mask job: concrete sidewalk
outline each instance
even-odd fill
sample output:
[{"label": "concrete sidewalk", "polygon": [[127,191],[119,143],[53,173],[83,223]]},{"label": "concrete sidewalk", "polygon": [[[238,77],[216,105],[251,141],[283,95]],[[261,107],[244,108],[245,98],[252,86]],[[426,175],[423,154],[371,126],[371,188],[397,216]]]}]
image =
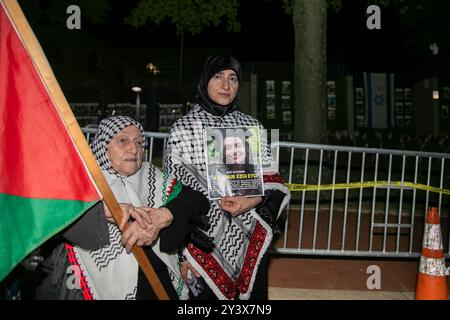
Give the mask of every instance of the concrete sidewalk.
[{"label": "concrete sidewalk", "polygon": [[[415,291],[418,269],[418,259],[408,260],[396,260],[342,259],[271,256],[269,266],[269,299],[274,300],[411,300],[415,298]],[[380,289],[369,290],[367,283],[368,277],[372,274],[368,273],[368,266],[379,266],[380,274]],[[448,286],[450,289],[450,277],[447,277]]]},{"label": "concrete sidewalk", "polygon": [[333,290],[311,289],[280,288],[277,287],[269,287],[269,300],[414,300],[415,292],[384,291],[377,290],[371,291],[347,290]]}]

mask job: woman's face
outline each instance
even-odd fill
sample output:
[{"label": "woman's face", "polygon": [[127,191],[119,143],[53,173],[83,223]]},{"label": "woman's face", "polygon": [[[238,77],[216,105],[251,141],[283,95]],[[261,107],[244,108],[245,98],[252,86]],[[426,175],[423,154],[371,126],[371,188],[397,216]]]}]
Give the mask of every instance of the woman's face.
[{"label": "woman's face", "polygon": [[130,125],[116,134],[111,141],[108,146],[107,154],[111,163],[113,169],[123,176],[129,176],[137,172],[140,168],[142,163],[143,145],[144,140],[140,131],[136,126]]},{"label": "woman's face", "polygon": [[207,89],[209,97],[217,104],[225,106],[230,104],[236,97],[239,86],[238,78],[234,70],[228,69],[219,72],[212,77],[209,81]]},{"label": "woman's face", "polygon": [[224,148],[226,156],[226,164],[245,164],[245,159],[246,155],[245,144],[243,140],[241,138],[237,137],[226,137],[224,140]]}]

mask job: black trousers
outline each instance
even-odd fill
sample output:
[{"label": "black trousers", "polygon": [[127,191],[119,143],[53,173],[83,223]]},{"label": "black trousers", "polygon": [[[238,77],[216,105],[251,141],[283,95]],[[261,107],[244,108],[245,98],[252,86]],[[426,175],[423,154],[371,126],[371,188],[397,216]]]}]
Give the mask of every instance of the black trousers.
[{"label": "black trousers", "polygon": [[[166,266],[153,251],[150,247],[143,247],[145,252],[155,271],[158,277],[166,292],[171,300],[179,300],[178,296],[173,286]],[[137,291],[136,296],[136,300],[156,300],[158,299],[141,268],[139,268],[138,279]]]}]

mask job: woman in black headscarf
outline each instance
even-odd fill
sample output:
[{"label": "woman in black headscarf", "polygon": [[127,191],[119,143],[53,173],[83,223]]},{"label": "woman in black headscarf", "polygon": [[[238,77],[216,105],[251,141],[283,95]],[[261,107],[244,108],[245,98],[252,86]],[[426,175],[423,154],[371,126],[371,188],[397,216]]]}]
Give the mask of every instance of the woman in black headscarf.
[{"label": "woman in black headscarf", "polygon": [[[242,75],[240,64],[234,57],[222,55],[224,56],[211,56],[205,61],[198,85],[198,101],[200,106],[209,113],[215,116],[219,116],[223,117],[237,109],[236,98],[239,86],[239,81],[241,81]],[[211,84],[209,82],[213,80]]]},{"label": "woman in black headscarf", "polygon": [[[196,298],[201,299],[267,299],[268,284],[267,279],[267,263],[266,252],[271,242],[276,220],[290,198],[289,191],[283,184],[277,171],[270,169],[271,159],[270,150],[266,140],[261,136],[261,157],[263,168],[265,197],[246,197],[242,196],[224,197],[219,200],[210,201],[211,206],[209,211],[210,225],[205,235],[214,238],[214,249],[210,252],[205,252],[192,243],[187,244],[183,250],[184,260],[182,270],[183,279],[188,282],[187,273],[193,274],[203,285],[203,290]],[[209,57],[205,62],[198,84],[198,104],[186,115],[173,124],[169,137],[165,169],[179,179],[184,184],[207,195],[208,193],[206,167],[204,152],[204,129],[211,127],[233,128],[247,126],[259,126],[260,132],[264,129],[258,120],[237,110],[236,98],[242,77],[240,64],[234,57],[223,55]]]}]

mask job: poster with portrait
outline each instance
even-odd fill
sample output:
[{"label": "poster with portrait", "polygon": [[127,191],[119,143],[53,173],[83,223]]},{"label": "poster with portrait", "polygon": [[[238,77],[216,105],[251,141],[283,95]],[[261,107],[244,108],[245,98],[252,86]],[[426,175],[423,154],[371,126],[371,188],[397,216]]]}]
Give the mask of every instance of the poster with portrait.
[{"label": "poster with portrait", "polygon": [[282,110],[290,110],[291,108],[291,101],[290,96],[286,96],[284,94],[281,98],[281,106]]},{"label": "poster with portrait", "polygon": [[271,120],[275,119],[275,95],[273,94],[269,94],[267,95],[266,108],[266,118]]},{"label": "poster with portrait", "polygon": [[291,113],[291,111],[289,110],[285,111],[283,111],[282,116],[283,124],[290,125],[288,124],[292,124]]},{"label": "poster with portrait", "polygon": [[403,102],[401,102],[397,101],[396,103],[395,101],[395,113],[401,115],[399,114],[403,114]]},{"label": "poster with portrait", "polygon": [[364,88],[360,87],[356,87],[358,88],[355,88],[355,100],[364,100]]},{"label": "poster with portrait", "polygon": [[334,107],[328,107],[327,114],[328,119],[331,120],[336,120],[336,108]]},{"label": "poster with portrait", "polygon": [[336,96],[332,96],[328,95],[327,98],[327,106],[330,108],[335,108],[336,106]]},{"label": "poster with portrait", "polygon": [[364,102],[360,100],[356,101],[355,102],[355,110],[356,114],[360,115],[364,115],[365,111]]},{"label": "poster with portrait", "polygon": [[448,119],[449,117],[449,106],[447,105],[441,105],[441,118],[444,119]]},{"label": "poster with portrait", "polygon": [[365,127],[365,119],[364,115],[357,115],[356,118],[356,127],[360,128]]},{"label": "poster with portrait", "polygon": [[402,116],[397,115],[396,118],[396,127],[404,127],[404,117]]},{"label": "poster with portrait", "polygon": [[282,81],[282,95],[290,95],[291,93],[291,81]]},{"label": "poster with portrait", "polygon": [[336,92],[335,81],[327,81],[327,116],[328,120],[336,120]]},{"label": "poster with portrait", "polygon": [[404,113],[409,115],[413,113],[412,106],[412,102],[410,101],[406,101],[404,104]]},{"label": "poster with portrait", "polygon": [[256,126],[249,126],[247,127],[212,127],[204,129],[204,147],[207,170],[208,195],[210,200],[214,200],[219,199],[224,196],[264,196],[264,191],[260,147],[260,129]]},{"label": "poster with portrait", "polygon": [[264,83],[266,83],[266,94],[274,94],[275,92],[275,81],[273,80],[268,80]]},{"label": "poster with portrait", "polygon": [[412,99],[412,89],[410,88],[405,88],[404,91],[404,98],[407,102],[408,101]]},{"label": "poster with portrait", "polygon": [[404,97],[404,93],[402,88],[395,88],[395,100],[398,101],[403,101]]},{"label": "poster with portrait", "polygon": [[[159,121],[158,123],[160,132],[168,132],[173,123],[181,117],[182,117],[184,109],[184,105],[182,104],[164,104],[160,103],[158,104],[159,114]],[[143,114],[142,112],[141,115]]]},{"label": "poster with portrait", "polygon": [[411,128],[413,125],[412,120],[412,116],[405,116],[404,119],[404,127]]},{"label": "poster with portrait", "polygon": [[333,96],[336,94],[335,81],[327,81],[327,95],[330,96],[330,95]]}]

